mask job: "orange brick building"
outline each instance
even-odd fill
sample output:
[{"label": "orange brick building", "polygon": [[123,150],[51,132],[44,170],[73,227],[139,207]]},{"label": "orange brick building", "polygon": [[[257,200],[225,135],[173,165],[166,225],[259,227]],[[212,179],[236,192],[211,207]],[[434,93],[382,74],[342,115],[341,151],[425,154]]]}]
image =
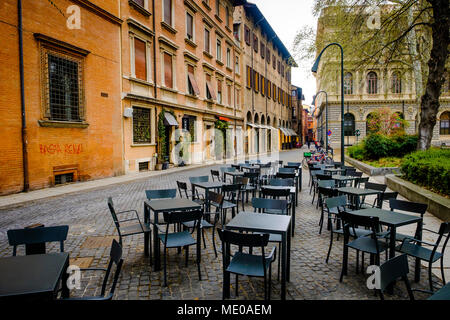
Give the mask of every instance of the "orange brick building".
[{"label": "orange brick building", "polygon": [[[0,49],[0,107],[3,117],[0,133],[2,140],[2,151],[0,155],[0,195],[27,190],[27,182],[31,190],[71,181],[80,181],[122,174],[122,125],[120,107],[120,24],[118,2],[103,0],[61,0],[52,2],[47,0],[21,1],[23,40],[23,91],[21,86],[19,36],[19,0],[5,0],[0,2],[0,23],[2,31],[2,43]],[[25,154],[23,153],[22,132],[21,92],[24,97],[26,132]]]}]

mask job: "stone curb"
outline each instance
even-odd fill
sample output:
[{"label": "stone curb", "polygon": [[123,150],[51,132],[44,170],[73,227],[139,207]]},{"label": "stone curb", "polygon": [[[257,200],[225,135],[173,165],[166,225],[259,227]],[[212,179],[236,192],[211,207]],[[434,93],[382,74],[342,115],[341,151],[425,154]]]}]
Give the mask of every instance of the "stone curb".
[{"label": "stone curb", "polygon": [[399,167],[384,167],[380,168],[371,166],[367,164],[347,156],[345,161],[349,163],[368,175],[371,176],[384,176],[390,174],[397,174],[401,171]]}]

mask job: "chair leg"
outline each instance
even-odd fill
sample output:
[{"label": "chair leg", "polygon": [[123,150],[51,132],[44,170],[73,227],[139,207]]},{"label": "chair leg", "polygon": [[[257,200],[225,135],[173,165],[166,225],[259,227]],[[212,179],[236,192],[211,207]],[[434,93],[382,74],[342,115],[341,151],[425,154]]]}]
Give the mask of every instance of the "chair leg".
[{"label": "chair leg", "polygon": [[[277,276],[277,280],[280,281],[280,277],[281,263],[281,254],[278,254],[278,263]],[[278,247],[278,252],[281,252],[281,242]]]},{"label": "chair leg", "polygon": [[272,276],[272,264],[270,264],[269,269],[269,273],[268,290],[268,300],[271,300],[271,292]]},{"label": "chair leg", "polygon": [[268,298],[267,284],[267,280],[265,276],[264,279],[264,300],[267,300]]},{"label": "chair leg", "polygon": [[206,248],[205,233],[205,232],[204,228],[202,228],[202,237],[205,250]]},{"label": "chair leg", "polygon": [[197,260],[196,258],[199,279],[200,282],[202,280],[201,275],[200,262],[201,264],[201,258],[200,254],[201,256],[200,246],[197,246]]},{"label": "chair leg", "polygon": [[357,250],[356,253],[356,274],[359,274],[359,250]]},{"label": "chair leg", "polygon": [[433,289],[432,274],[432,264],[430,261],[428,268],[429,279],[430,291],[433,292],[434,292]]},{"label": "chair leg", "polygon": [[327,265],[328,264],[329,258],[331,251],[333,243],[333,233],[331,230],[330,237],[330,242],[327,256],[326,261]]},{"label": "chair leg", "polygon": [[348,249],[344,243],[344,245],[343,262],[341,274],[340,278],[340,282],[342,282],[343,278],[343,276],[347,274],[348,255]]},{"label": "chair leg", "polygon": [[441,272],[443,284],[444,285],[446,284],[444,270],[444,266],[443,264],[444,260],[442,257],[440,262],[441,268]]},{"label": "chair leg", "polygon": [[215,254],[216,259],[218,257],[217,252],[215,241],[215,227],[213,227],[212,230],[212,238],[213,246]]},{"label": "chair leg", "polygon": [[236,274],[235,277],[236,277],[235,286],[235,295],[237,298],[238,294],[238,274]]},{"label": "chair leg", "polygon": [[167,249],[168,248],[164,247],[164,287],[167,287]]},{"label": "chair leg", "polygon": [[189,248],[189,247],[190,246],[186,246],[185,249],[186,253],[185,260],[185,267],[189,266],[188,265]]}]

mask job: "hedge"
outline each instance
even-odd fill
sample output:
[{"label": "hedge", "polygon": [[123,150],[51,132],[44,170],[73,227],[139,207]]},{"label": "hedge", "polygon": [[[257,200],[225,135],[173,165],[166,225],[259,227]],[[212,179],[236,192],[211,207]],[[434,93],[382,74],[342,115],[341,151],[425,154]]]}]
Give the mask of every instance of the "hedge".
[{"label": "hedge", "polygon": [[432,148],[426,151],[419,151],[412,153],[404,158],[404,160],[401,166],[402,173],[404,174],[403,178],[411,182],[428,188],[444,195],[450,195],[450,150],[445,150],[436,148]]}]

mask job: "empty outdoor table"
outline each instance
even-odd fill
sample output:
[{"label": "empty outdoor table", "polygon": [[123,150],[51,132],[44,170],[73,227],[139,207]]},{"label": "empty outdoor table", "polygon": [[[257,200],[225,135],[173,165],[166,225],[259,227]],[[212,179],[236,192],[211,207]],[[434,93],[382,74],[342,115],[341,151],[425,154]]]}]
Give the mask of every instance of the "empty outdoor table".
[{"label": "empty outdoor table", "polygon": [[223,173],[224,179],[225,182],[226,178],[227,175],[232,176],[233,182],[234,183],[235,183],[236,177],[243,177],[244,175],[244,173],[240,171],[236,171],[232,172],[225,172]]},{"label": "empty outdoor table", "polygon": [[[399,227],[411,224],[417,223],[415,238],[419,240],[423,239],[422,238],[422,234],[423,220],[420,216],[409,215],[392,211],[375,208],[364,209],[350,212],[356,215],[374,217],[378,217],[380,224],[384,225],[390,228],[389,233],[390,238],[389,243],[389,258],[395,257],[396,239],[396,229]],[[417,283],[420,279],[420,260],[416,258],[415,273],[415,279]]]},{"label": "empty outdoor table", "polygon": [[69,253],[61,252],[63,253],[56,253],[40,254],[21,256],[15,256],[0,258],[0,299],[14,298],[27,299],[41,299],[50,300],[56,298],[59,283],[62,279],[62,295],[65,299],[69,297],[69,290],[67,286],[68,275],[66,271],[69,265]]},{"label": "empty outdoor table", "polygon": [[[286,295],[286,281],[289,281],[290,269],[290,254],[291,238],[290,234],[291,222],[291,217],[287,215],[268,214],[251,212],[241,212],[233,218],[224,228],[228,230],[269,233],[276,234],[281,234],[282,238],[281,249],[281,299],[285,301]],[[224,286],[225,297],[229,297],[230,293],[230,277],[228,273],[228,276],[225,275],[223,286]]]},{"label": "empty outdoor table", "polygon": [[296,191],[296,187],[294,186],[278,186],[264,185],[260,187],[262,188],[260,189],[283,190],[287,189],[291,191],[290,192],[292,200],[292,213],[293,221],[292,235],[294,235],[295,223],[295,204],[296,198],[298,195]]},{"label": "empty outdoor table", "polygon": [[[154,219],[153,223],[158,225],[158,219],[159,213],[166,212],[178,212],[183,211],[196,210],[201,209],[201,205],[189,199],[183,198],[176,198],[174,199],[167,199],[145,200],[144,203],[144,222],[149,224],[150,220],[150,211],[153,211],[154,215]],[[153,233],[154,259],[154,271],[160,271],[160,255],[159,248],[158,229],[154,226]]]},{"label": "empty outdoor table", "polygon": [[336,175],[332,175],[332,179],[336,181],[339,186],[343,183],[346,183],[348,181],[356,180],[360,178],[355,176]]},{"label": "empty outdoor table", "polygon": [[345,172],[346,169],[336,168],[327,168],[323,169],[326,174],[328,172],[334,174],[339,172],[343,173],[341,172]]},{"label": "empty outdoor table", "polygon": [[338,192],[346,194],[350,196],[354,199],[354,203],[355,207],[356,210],[360,208],[360,196],[377,195],[383,192],[376,190],[370,189],[366,189],[351,187],[342,187],[337,189],[339,191]]},{"label": "empty outdoor table", "polygon": [[206,212],[210,212],[210,207],[209,198],[208,194],[210,190],[215,190],[216,192],[220,192],[219,191],[225,183],[218,181],[211,181],[207,182],[199,182],[191,183],[192,188],[192,197],[194,197],[195,193],[195,189],[196,187],[201,188],[205,190],[205,200]]}]

